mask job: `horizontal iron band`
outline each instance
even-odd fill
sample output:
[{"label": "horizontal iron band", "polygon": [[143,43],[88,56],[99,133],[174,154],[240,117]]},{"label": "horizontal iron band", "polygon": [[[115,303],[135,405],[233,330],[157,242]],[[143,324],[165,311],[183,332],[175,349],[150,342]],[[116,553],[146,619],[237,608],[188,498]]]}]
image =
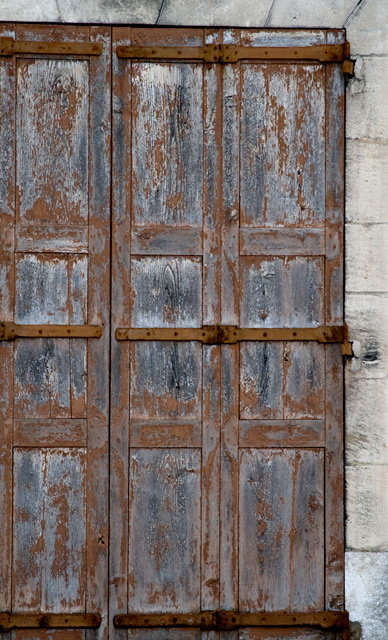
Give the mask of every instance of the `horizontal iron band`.
[{"label": "horizontal iron band", "polygon": [[102,334],[102,327],[97,325],[21,325],[10,322],[0,322],[0,341],[11,341],[17,338],[99,338]]},{"label": "horizontal iron band", "polygon": [[204,630],[233,630],[243,627],[312,627],[324,629],[347,629],[349,625],[349,616],[347,611],[321,611],[309,613],[287,613],[283,612],[263,613],[239,613],[228,611],[205,611],[195,614],[121,614],[114,616],[114,625],[118,628],[150,628],[183,627],[198,627]]},{"label": "horizontal iron band", "polygon": [[12,614],[7,612],[0,612],[0,633],[5,633],[15,629],[33,629],[80,628],[98,628],[101,623],[101,618],[99,614],[93,613],[87,613],[57,614],[49,613],[45,614],[23,613],[16,613]]},{"label": "horizontal iron band", "polygon": [[118,58],[141,59],[169,59],[198,60],[211,63],[216,62],[232,63],[241,60],[309,60],[321,62],[342,62],[349,54],[349,46],[347,42],[343,44],[320,45],[301,47],[247,47],[228,44],[219,44],[193,47],[189,46],[117,46],[117,54]]},{"label": "horizontal iron band", "polygon": [[213,325],[200,328],[118,328],[115,333],[116,339],[120,341],[199,341],[205,344],[235,344],[241,341],[315,341],[323,343],[342,343],[346,336],[346,326],[322,326],[310,328],[241,328],[231,325]]},{"label": "horizontal iron band", "polygon": [[2,37],[0,40],[0,56],[10,56],[16,54],[41,54],[64,55],[101,55],[102,51],[102,43],[61,42],[24,41],[19,41],[9,37]]}]

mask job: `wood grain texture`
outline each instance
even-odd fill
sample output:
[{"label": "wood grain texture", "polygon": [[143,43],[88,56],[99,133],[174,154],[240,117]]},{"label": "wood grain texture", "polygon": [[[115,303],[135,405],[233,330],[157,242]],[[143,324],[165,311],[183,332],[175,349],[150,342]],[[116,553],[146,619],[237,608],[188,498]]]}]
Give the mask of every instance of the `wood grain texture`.
[{"label": "wood grain texture", "polygon": [[253,447],[257,448],[274,447],[325,447],[325,420],[295,420],[273,419],[271,420],[239,420],[239,447]]},{"label": "wood grain texture", "polygon": [[325,121],[324,74],[322,65],[306,65],[276,64],[272,65],[242,64],[241,159],[241,206],[242,226],[255,227],[276,227],[321,226],[324,219],[325,147],[323,132]]},{"label": "wood grain texture", "polygon": [[182,418],[193,419],[201,417],[202,348],[200,344],[195,342],[139,342],[131,347],[131,380],[130,413],[132,419]]},{"label": "wood grain texture", "polygon": [[198,65],[167,63],[143,63],[132,63],[132,89],[133,119],[132,132],[134,220],[136,224],[170,224],[199,226],[202,222],[203,151],[202,68]]},{"label": "wood grain texture", "polygon": [[201,514],[202,518],[201,547],[201,610],[207,610],[218,609],[220,600],[220,586],[219,582],[220,570],[220,551],[219,547],[220,515],[219,511],[221,494],[220,477],[220,426],[221,382],[220,351],[219,347],[213,346],[203,347],[203,387],[202,408],[203,422],[202,445],[202,497]]},{"label": "wood grain texture", "polygon": [[[240,132],[240,74],[239,65],[223,65],[222,89],[222,116],[223,178],[221,232],[221,323],[226,324],[238,324],[239,301],[238,296],[238,244],[239,222],[240,192],[240,184],[238,171],[240,159],[240,150],[239,146]],[[238,33],[235,38],[230,38],[238,44],[239,40]]]},{"label": "wood grain texture", "polygon": [[313,327],[323,323],[323,296],[324,274],[323,262],[321,258],[305,257],[297,256],[295,257],[245,257],[240,259],[240,274],[242,293],[240,321],[242,326],[253,327]]},{"label": "wood grain texture", "polygon": [[325,255],[326,250],[324,229],[280,228],[242,228],[240,231],[240,251],[241,255],[266,255],[270,256],[285,255]]},{"label": "wood grain texture", "polygon": [[33,223],[28,225],[16,225],[16,251],[21,253],[25,252],[34,253],[73,253],[80,254],[88,252],[88,227],[79,225],[46,224],[37,226]]},{"label": "wood grain texture", "polygon": [[144,257],[132,259],[131,269],[132,287],[132,327],[202,327],[202,271],[200,258],[186,258]]},{"label": "wood grain texture", "polygon": [[221,495],[220,504],[220,609],[239,610],[238,589],[238,565],[239,561],[238,544],[238,451],[238,378],[237,374],[239,363],[238,345],[222,345],[221,350],[221,446],[220,455],[221,459],[220,472]]},{"label": "wood grain texture", "polygon": [[83,612],[85,607],[86,561],[85,545],[86,541],[85,515],[86,505],[86,490],[85,449],[14,449],[14,531],[13,562],[14,574],[13,593],[14,611],[71,612]]},{"label": "wood grain texture", "polygon": [[344,477],[343,472],[344,462],[343,458],[344,444],[343,388],[344,384],[341,350],[340,346],[334,346],[326,351],[326,427],[327,435],[325,477],[325,498],[327,503],[325,536],[326,546],[326,599],[325,606],[329,609],[341,609],[345,606],[344,595],[345,568],[344,563],[344,539],[343,535],[344,525]]},{"label": "wood grain texture", "polygon": [[121,612],[127,612],[128,592],[128,490],[129,436],[129,343],[119,343],[114,337],[114,329],[119,326],[130,326],[130,264],[131,234],[130,230],[131,218],[131,167],[132,157],[131,134],[131,81],[130,68],[127,61],[119,59],[116,54],[117,45],[131,44],[131,28],[113,27],[112,32],[112,241],[112,266],[111,289],[112,300],[111,317],[111,347],[110,368],[111,372],[110,391],[110,498],[109,573],[110,577],[109,592],[110,609],[109,614],[109,634],[120,640],[126,640],[128,636],[127,631],[115,629],[113,625],[113,616]]},{"label": "wood grain texture", "polygon": [[131,236],[131,253],[134,255],[138,254],[155,255],[202,255],[202,231],[200,227],[185,227],[163,226],[162,228],[147,226],[145,227],[132,227]]},{"label": "wood grain texture", "polygon": [[283,418],[283,344],[270,342],[247,342],[240,345],[241,368],[240,373],[240,415],[241,419],[262,418]]},{"label": "wood grain texture", "polygon": [[129,537],[129,579],[128,610],[149,612],[164,611],[188,612],[198,610],[200,603],[200,582],[199,578],[201,513],[200,503],[201,471],[200,450],[152,450],[132,449],[130,456],[130,490]]},{"label": "wood grain texture", "polygon": [[63,419],[40,419],[32,418],[30,419],[18,419],[14,420],[13,435],[13,442],[15,447],[42,447],[46,446],[55,447],[86,447],[87,420]]},{"label": "wood grain texture", "polygon": [[79,60],[40,59],[36,60],[19,60],[17,68],[18,103],[17,114],[17,200],[18,216],[22,221],[33,220],[83,223],[87,220],[88,188],[88,109],[89,111],[88,62]]},{"label": "wood grain texture", "polygon": [[344,243],[344,230],[343,226],[344,214],[344,126],[345,92],[343,75],[340,67],[333,66],[326,70],[326,90],[327,94],[326,109],[326,145],[327,149],[326,166],[326,293],[326,321],[332,323],[343,320],[343,303],[344,269],[343,255]]},{"label": "wood grain texture", "polygon": [[[204,165],[203,204],[204,209],[203,218],[203,325],[221,323],[221,294],[219,285],[221,273],[221,248],[219,240],[221,230],[222,184],[223,157],[222,148],[222,138],[223,134],[222,121],[222,78],[223,72],[220,65],[204,65],[203,69],[204,115],[204,152],[203,161]],[[206,44],[218,44],[222,38],[221,32],[204,29],[204,37]]]},{"label": "wood grain texture", "polygon": [[[15,157],[14,128],[15,120],[15,59],[1,59],[0,68],[0,167],[1,174],[0,187],[0,224],[2,231],[2,240],[0,252],[0,319],[6,321],[14,320],[14,239]],[[2,343],[0,347],[0,378],[3,382],[0,386],[0,419],[2,436],[0,443],[0,520],[2,524],[2,543],[0,547],[0,610],[10,610],[12,602],[11,593],[12,568],[9,560],[12,554],[12,429],[13,407],[13,345]],[[14,24],[0,24],[0,35],[6,37],[14,37]]]},{"label": "wood grain texture", "polygon": [[324,579],[323,560],[324,537],[323,532],[323,454],[318,450],[266,450],[247,449],[241,451],[240,458],[240,610],[245,611],[271,610],[306,611],[322,608]]},{"label": "wood grain texture", "polygon": [[202,427],[201,422],[184,421],[179,419],[174,421],[170,421],[163,422],[155,420],[140,421],[130,420],[130,441],[131,447],[149,448],[184,447],[182,448],[201,447],[202,433]]},{"label": "wood grain texture", "polygon": [[110,241],[111,196],[111,29],[107,27],[90,27],[90,41],[102,45],[102,56],[93,56],[90,60],[90,137],[89,156],[90,172],[89,195],[89,247],[90,253],[88,299],[88,323],[102,325],[105,329],[98,340],[91,340],[88,349],[88,447],[87,456],[88,474],[87,547],[88,586],[85,610],[103,614],[100,629],[86,632],[86,640],[108,640],[108,623],[106,613],[108,609],[108,539],[109,523],[108,519],[109,483],[109,398],[110,314]]},{"label": "wood grain texture", "polygon": [[284,354],[284,388],[283,392],[284,404],[284,417],[297,419],[308,418],[324,418],[325,414],[325,365],[324,346],[312,342],[308,343],[286,343]]}]

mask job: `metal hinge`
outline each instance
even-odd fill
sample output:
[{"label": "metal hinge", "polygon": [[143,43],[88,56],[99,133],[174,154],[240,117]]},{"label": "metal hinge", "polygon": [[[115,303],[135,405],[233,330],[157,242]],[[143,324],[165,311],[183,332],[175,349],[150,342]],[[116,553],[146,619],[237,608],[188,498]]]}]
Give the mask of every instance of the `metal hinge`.
[{"label": "metal hinge", "polygon": [[53,629],[76,628],[98,628],[101,623],[101,618],[99,614],[93,613],[81,613],[61,614],[47,613],[43,614],[25,613],[18,613],[0,612],[0,633],[6,633],[14,629]]},{"label": "metal hinge", "polygon": [[102,327],[97,325],[21,325],[10,322],[0,322],[0,341],[12,341],[18,338],[99,338],[102,334]]},{"label": "metal hinge", "polygon": [[243,60],[308,60],[322,62],[342,62],[347,57],[348,43],[340,44],[321,45],[302,47],[247,47],[229,44],[218,44],[194,47],[184,46],[118,46],[116,53],[119,58],[140,59],[167,59],[200,60],[211,63],[233,63]]},{"label": "metal hinge", "polygon": [[283,612],[261,613],[241,613],[230,611],[203,611],[199,613],[187,614],[120,614],[114,616],[114,627],[119,628],[150,628],[197,627],[203,630],[225,631],[238,629],[242,627],[309,627],[323,629],[338,629],[347,631],[349,627],[349,616],[347,611],[322,611],[307,613],[291,613]]},{"label": "metal hinge", "polygon": [[11,56],[15,54],[41,54],[64,55],[90,55],[92,56],[101,55],[102,51],[102,43],[61,42],[25,41],[19,41],[9,37],[0,37],[0,56]]},{"label": "metal hinge", "polygon": [[334,326],[322,326],[311,328],[243,328],[232,325],[210,325],[199,328],[116,328],[115,336],[118,341],[199,341],[205,344],[235,344],[242,341],[316,341],[322,343],[343,343],[347,333],[346,325]]}]

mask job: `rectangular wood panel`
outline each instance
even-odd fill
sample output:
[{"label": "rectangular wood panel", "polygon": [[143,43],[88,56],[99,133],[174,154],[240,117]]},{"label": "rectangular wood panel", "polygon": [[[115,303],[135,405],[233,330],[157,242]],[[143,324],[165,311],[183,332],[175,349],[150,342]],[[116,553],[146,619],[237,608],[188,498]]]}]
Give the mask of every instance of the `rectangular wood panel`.
[{"label": "rectangular wood panel", "polygon": [[[320,330],[341,321],[335,283],[340,281],[341,190],[337,177],[333,189],[328,183],[341,162],[341,153],[326,155],[343,123],[341,111],[334,116],[334,95],[340,95],[340,71],[315,61],[259,61],[253,59],[222,65],[200,60],[151,60],[114,58],[114,105],[113,274],[114,326],[140,329],[145,332],[112,342],[112,381],[111,614],[196,613],[202,610],[311,612],[335,607],[327,592],[344,589],[337,545],[324,530],[340,531],[334,522],[341,500],[335,496],[335,482],[342,485],[335,446],[342,452],[341,424],[329,399],[336,384],[335,402],[340,402],[340,371],[328,351],[341,347],[304,340],[247,340],[237,344],[203,344],[187,334],[158,341],[157,331],[142,341],[148,330],[162,328],[181,331],[223,324],[265,330],[279,328]],[[219,47],[288,47],[343,43],[344,33],[321,30],[297,31],[116,27],[113,34],[113,51],[120,47]],[[229,640],[301,637],[311,640],[339,637],[339,633],[306,629],[247,628],[228,632]],[[129,638],[203,637],[213,640],[214,633],[183,629],[136,629],[128,631]],[[182,498],[181,509],[173,497],[178,489]]]},{"label": "rectangular wood panel", "polygon": [[[100,47],[103,54],[94,58],[23,54],[1,61],[0,162],[6,183],[7,195],[1,190],[0,223],[5,232],[6,261],[1,260],[2,320],[24,325],[109,325],[110,119],[110,29],[55,25],[19,25],[0,28],[0,33],[22,41],[33,41],[36,51],[41,42],[73,42]],[[106,612],[107,606],[106,585],[107,499],[108,386],[108,343],[103,329],[101,338],[93,344],[85,339],[19,338],[2,350],[2,366],[9,368],[4,391],[11,402],[9,410],[3,396],[0,403],[7,416],[2,470],[1,503],[7,506],[2,519],[9,570],[0,569],[3,611],[62,613]],[[86,631],[15,630],[12,637],[60,640],[69,637],[86,638]],[[107,639],[105,619],[94,637]]]}]

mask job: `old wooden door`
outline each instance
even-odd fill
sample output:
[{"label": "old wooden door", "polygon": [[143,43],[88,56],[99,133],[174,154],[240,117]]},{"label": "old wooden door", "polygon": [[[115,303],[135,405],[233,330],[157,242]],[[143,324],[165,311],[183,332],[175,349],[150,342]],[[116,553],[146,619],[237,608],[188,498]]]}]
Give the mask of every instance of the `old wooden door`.
[{"label": "old wooden door", "polygon": [[343,609],[342,357],[340,345],[319,343],[325,325],[342,325],[343,91],[342,65],[327,61],[343,40],[343,32],[280,32],[232,30],[114,28],[113,33],[113,210],[111,496],[111,612],[120,637],[143,639],[245,638],[337,638],[342,632],[323,629],[343,622],[341,615],[327,613]]},{"label": "old wooden door", "polygon": [[[10,632],[12,640],[118,640],[269,639],[339,640],[343,623],[342,360],[343,75],[344,32],[319,30],[296,32],[241,30],[163,29],[19,25],[0,26],[0,196],[1,260],[0,515],[3,535],[0,550],[0,633]],[[112,253],[110,249],[111,212],[113,224]],[[111,94],[113,130],[111,161]]]},{"label": "old wooden door", "polygon": [[[81,640],[87,632],[72,627],[97,627],[96,613],[104,614],[98,637],[105,637],[108,596],[108,439],[109,402],[109,333],[103,326],[109,327],[110,147],[110,28],[10,25],[0,27],[0,136],[1,320],[7,322],[0,327],[2,339],[21,335],[14,341],[0,341],[1,364],[0,407],[1,433],[0,456],[0,516],[2,535],[0,550],[0,632],[14,627],[13,640]],[[50,631],[22,627],[53,627]],[[74,337],[101,334],[99,338]]]}]

